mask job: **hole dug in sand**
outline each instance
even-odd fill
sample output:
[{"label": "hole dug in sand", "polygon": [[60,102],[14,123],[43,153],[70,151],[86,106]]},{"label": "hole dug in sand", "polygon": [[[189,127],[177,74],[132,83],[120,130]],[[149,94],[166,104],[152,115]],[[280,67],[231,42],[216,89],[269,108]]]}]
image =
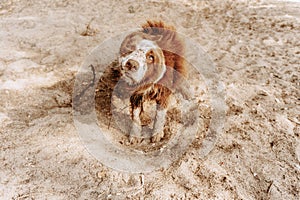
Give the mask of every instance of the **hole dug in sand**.
[{"label": "hole dug in sand", "polygon": [[192,41],[185,39],[184,43],[188,46],[185,59],[188,66],[187,79],[181,80],[185,88],[190,88],[187,97],[179,89],[161,85],[169,90],[170,97],[163,123],[163,135],[153,135],[153,127],[157,121],[157,102],[155,96],[151,97],[149,102],[143,103],[144,113],[139,116],[141,120],[142,128],[138,127],[139,138],[138,142],[132,142],[132,125],[130,99],[132,94],[136,94],[136,87],[124,84],[123,75],[121,79],[120,65],[117,60],[119,53],[120,44],[128,33],[123,34],[104,42],[87,57],[76,77],[73,96],[74,123],[83,142],[92,155],[109,167],[122,171],[138,173],[147,172],[169,167],[174,161],[179,159],[189,147],[196,148],[200,158],[205,157],[215,145],[216,139],[222,128],[224,108],[222,98],[223,87],[219,82],[212,63],[203,50]]},{"label": "hole dug in sand", "polygon": [[[150,152],[159,150],[165,147],[168,143],[176,137],[181,137],[183,130],[198,120],[199,121],[196,139],[199,140],[204,137],[206,131],[209,125],[211,112],[208,98],[205,90],[205,86],[202,80],[197,79],[195,75],[191,78],[191,88],[197,95],[191,100],[186,100],[177,92],[173,92],[171,97],[172,105],[168,108],[166,116],[166,121],[164,125],[163,135],[160,140],[154,142],[152,133],[156,111],[156,102],[148,102],[143,105],[144,111],[140,116],[142,124],[142,131],[141,138],[137,138],[139,142],[131,143],[130,144],[129,135],[132,125],[132,120],[130,114],[130,96],[134,91],[129,90],[124,86],[124,82],[120,79],[120,75],[118,62],[115,61],[107,67],[103,74],[100,78],[95,90],[95,105],[98,123],[98,124],[104,131],[106,137],[113,143],[123,148],[128,148],[145,152]],[[198,113],[195,120],[195,116],[191,116],[191,111],[196,109]]]}]

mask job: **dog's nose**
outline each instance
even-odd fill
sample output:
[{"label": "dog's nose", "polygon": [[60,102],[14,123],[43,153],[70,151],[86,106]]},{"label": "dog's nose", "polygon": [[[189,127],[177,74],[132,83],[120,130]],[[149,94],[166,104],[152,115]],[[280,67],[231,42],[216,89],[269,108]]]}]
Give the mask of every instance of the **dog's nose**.
[{"label": "dog's nose", "polygon": [[132,59],[130,59],[126,62],[125,67],[125,69],[130,70],[137,70],[139,67],[139,63],[136,61]]}]

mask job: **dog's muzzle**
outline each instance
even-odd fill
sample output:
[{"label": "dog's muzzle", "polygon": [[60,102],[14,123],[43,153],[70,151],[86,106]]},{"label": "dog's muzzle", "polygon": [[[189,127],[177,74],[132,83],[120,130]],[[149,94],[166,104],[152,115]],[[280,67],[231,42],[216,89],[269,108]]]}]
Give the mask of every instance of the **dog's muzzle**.
[{"label": "dog's muzzle", "polygon": [[132,59],[130,59],[125,63],[124,70],[132,71],[130,70],[138,70],[139,66],[139,63],[136,61]]}]

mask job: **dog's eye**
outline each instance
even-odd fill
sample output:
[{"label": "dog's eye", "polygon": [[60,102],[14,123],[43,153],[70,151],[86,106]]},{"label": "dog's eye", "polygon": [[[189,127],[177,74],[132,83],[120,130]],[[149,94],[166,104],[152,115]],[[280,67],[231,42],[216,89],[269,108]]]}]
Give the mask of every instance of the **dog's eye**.
[{"label": "dog's eye", "polygon": [[152,55],[148,55],[147,57],[147,61],[151,63],[154,62],[154,56]]}]

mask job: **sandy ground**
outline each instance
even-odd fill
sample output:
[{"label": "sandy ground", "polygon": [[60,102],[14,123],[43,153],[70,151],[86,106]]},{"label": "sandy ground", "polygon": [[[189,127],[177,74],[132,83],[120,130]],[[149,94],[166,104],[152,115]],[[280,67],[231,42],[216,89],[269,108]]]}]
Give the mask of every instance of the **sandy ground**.
[{"label": "sandy ground", "polygon": [[[0,151],[0,199],[248,199],[300,199],[300,193],[300,87],[299,83],[300,69],[300,26],[299,3],[276,1],[242,1],[238,3],[230,1],[122,1],[45,1],[24,1],[8,0],[0,3]],[[115,171],[103,165],[89,153],[80,139],[73,123],[71,100],[75,74],[88,53],[103,41],[121,32],[136,28],[147,19],[161,19],[176,26],[178,31],[195,40],[202,46],[215,64],[226,91],[225,95],[227,110],[223,133],[219,137],[215,147],[205,159],[197,157],[197,144],[192,145],[181,158],[169,168],[150,173],[133,174]]]}]

